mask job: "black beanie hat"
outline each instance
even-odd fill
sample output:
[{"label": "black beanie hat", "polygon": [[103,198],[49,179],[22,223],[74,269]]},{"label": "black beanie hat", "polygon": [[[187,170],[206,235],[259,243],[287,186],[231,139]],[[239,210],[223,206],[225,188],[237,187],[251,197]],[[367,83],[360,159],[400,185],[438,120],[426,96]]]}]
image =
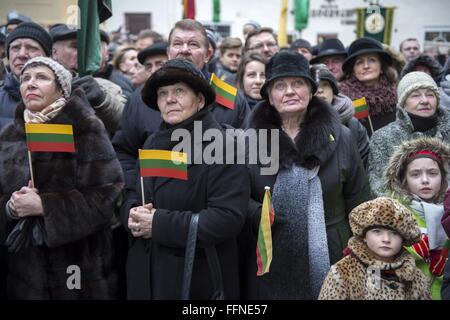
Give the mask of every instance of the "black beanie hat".
[{"label": "black beanie hat", "polygon": [[33,22],[23,22],[18,25],[6,38],[6,55],[9,60],[9,47],[12,42],[17,39],[22,38],[27,38],[35,40],[39,43],[46,54],[46,56],[50,56],[52,51],[52,39],[49,33],[42,27],[40,25]]},{"label": "black beanie hat", "polygon": [[320,80],[328,81],[333,91],[334,96],[335,95],[339,95],[339,91],[336,79],[332,73],[327,67],[326,65],[322,64],[315,64],[310,67],[311,76],[315,79],[318,84],[320,84]]}]

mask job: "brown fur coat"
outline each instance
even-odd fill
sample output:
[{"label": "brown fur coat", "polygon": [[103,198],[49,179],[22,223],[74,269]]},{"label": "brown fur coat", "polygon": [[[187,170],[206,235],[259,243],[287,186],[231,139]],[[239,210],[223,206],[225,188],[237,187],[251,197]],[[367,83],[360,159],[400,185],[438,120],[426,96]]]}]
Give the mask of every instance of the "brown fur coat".
[{"label": "brown fur coat", "polygon": [[[73,126],[76,153],[66,153],[34,152],[32,156],[35,185],[39,192],[44,211],[44,216],[23,218],[30,222],[34,219],[41,219],[45,228],[46,236],[44,245],[26,247],[15,253],[8,253],[8,299],[106,299],[115,297],[117,275],[114,269],[110,224],[123,184],[123,176],[121,168],[103,125],[89,105],[82,91],[74,90],[71,97],[58,115],[49,123],[70,124]],[[20,104],[17,108],[14,122],[5,127],[0,136],[0,236],[2,243],[18,220],[8,221],[5,214],[5,205],[12,193],[27,185],[30,177],[23,117],[24,105]],[[68,290],[67,284],[70,274],[67,268],[72,265],[79,266],[81,273],[81,289]]]}]

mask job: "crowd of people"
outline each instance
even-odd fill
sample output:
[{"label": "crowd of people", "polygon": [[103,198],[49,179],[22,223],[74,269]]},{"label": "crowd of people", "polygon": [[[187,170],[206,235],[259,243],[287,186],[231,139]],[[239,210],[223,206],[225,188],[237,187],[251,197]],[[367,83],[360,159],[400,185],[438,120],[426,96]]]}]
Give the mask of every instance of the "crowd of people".
[{"label": "crowd of people", "polygon": [[[450,266],[447,262],[450,245],[450,193],[448,187],[450,156],[450,66],[421,51],[418,40],[410,37],[401,43],[398,51],[371,38],[359,38],[346,46],[338,39],[328,39],[314,47],[304,39],[295,40],[288,48],[280,48],[273,30],[250,20],[243,28],[243,38],[220,38],[196,20],[184,19],[175,23],[166,39],[154,30],[142,30],[134,41],[124,41],[101,30],[101,65],[92,75],[78,75],[77,31],[69,25],[61,24],[46,27],[20,16],[8,22],[6,35],[0,34],[0,45],[4,45],[4,56],[0,63],[0,299],[289,299],[415,299],[450,299]],[[241,163],[234,154],[224,162],[192,158],[210,150],[229,152],[215,143],[229,139],[228,129],[239,129],[232,144],[242,145],[239,133],[276,131],[279,135],[266,154],[280,164],[274,174],[265,174],[263,161]],[[185,152],[191,156],[185,168],[188,179],[161,176],[141,177],[139,154],[141,150],[173,151],[179,143],[172,138],[178,131],[191,138]],[[28,152],[28,124],[72,125],[75,152]],[[271,189],[274,217],[270,228],[273,257],[268,273],[256,275],[261,262],[257,250],[266,189]],[[210,82],[212,74],[237,90],[232,109],[215,98],[217,94]],[[81,271],[78,288],[68,287],[69,266],[77,266]],[[366,116],[360,116],[353,102],[365,97]],[[208,129],[222,133],[213,140],[204,136]],[[258,135],[257,146],[267,145],[263,135]],[[245,144],[247,161],[253,151]]]}]

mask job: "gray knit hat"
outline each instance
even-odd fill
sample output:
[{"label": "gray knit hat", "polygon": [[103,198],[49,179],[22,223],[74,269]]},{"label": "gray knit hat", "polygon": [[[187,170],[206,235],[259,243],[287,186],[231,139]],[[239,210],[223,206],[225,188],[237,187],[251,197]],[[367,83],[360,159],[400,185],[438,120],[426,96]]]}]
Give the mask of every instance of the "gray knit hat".
[{"label": "gray knit hat", "polygon": [[409,95],[414,91],[420,89],[429,89],[433,91],[437,99],[437,107],[440,103],[440,98],[439,89],[432,77],[425,72],[415,71],[416,72],[411,72],[405,75],[398,84],[397,90],[398,100],[398,105],[404,108],[404,104]]},{"label": "gray knit hat", "polygon": [[63,91],[64,98],[68,99],[70,97],[72,86],[71,81],[72,83],[72,76],[70,72],[60,64],[54,60],[50,58],[44,57],[36,57],[31,59],[23,66],[22,75],[26,69],[31,66],[45,65],[53,71],[55,75],[55,79]]}]

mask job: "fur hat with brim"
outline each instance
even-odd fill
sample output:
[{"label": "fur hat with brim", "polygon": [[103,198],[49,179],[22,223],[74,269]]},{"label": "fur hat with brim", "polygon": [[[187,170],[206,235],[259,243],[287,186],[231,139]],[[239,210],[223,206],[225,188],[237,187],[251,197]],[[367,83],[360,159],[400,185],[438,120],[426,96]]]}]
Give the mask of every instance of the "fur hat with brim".
[{"label": "fur hat with brim", "polygon": [[414,217],[410,211],[396,200],[386,197],[380,197],[373,200],[362,203],[351,211],[349,218],[350,226],[354,235],[363,238],[368,230],[377,227],[381,227],[397,231],[402,237],[404,241],[402,245],[409,246],[420,241],[421,236],[421,232]]},{"label": "fur hat with brim", "polygon": [[202,93],[205,98],[205,106],[212,104],[215,100],[215,93],[203,74],[194,64],[187,60],[183,59],[174,59],[168,61],[147,80],[142,90],[142,99],[145,104],[151,108],[159,111],[157,103],[157,91],[160,87],[174,84],[179,82],[183,82],[190,87],[196,92]]},{"label": "fur hat with brim", "polygon": [[266,81],[259,92],[264,99],[268,100],[267,88],[277,79],[285,77],[298,77],[306,79],[310,82],[313,95],[317,89],[317,84],[311,76],[309,70],[309,63],[305,57],[297,52],[282,51],[273,55],[266,65],[265,71],[266,73]]},{"label": "fur hat with brim", "polygon": [[[427,137],[423,137],[406,141],[401,144],[392,155],[388,165],[384,173],[384,178],[386,190],[391,193],[396,197],[402,197],[411,199],[412,195],[402,187],[402,182],[406,173],[406,169],[412,158],[416,159],[419,157],[429,157],[436,160],[434,156],[427,156],[427,152],[421,152],[419,155],[418,152],[426,150],[438,156],[444,170],[447,170],[450,159],[450,145],[437,138]],[[442,201],[447,187],[447,182],[445,178],[447,172],[442,172],[443,183],[436,201]]]},{"label": "fur hat with brim", "polygon": [[361,55],[366,54],[373,53],[377,53],[384,62],[390,67],[393,63],[392,58],[388,53],[384,51],[382,44],[378,41],[374,39],[365,37],[356,40],[352,42],[348,50],[348,56],[344,62],[342,67],[343,71],[350,74],[352,71],[356,58]]}]

